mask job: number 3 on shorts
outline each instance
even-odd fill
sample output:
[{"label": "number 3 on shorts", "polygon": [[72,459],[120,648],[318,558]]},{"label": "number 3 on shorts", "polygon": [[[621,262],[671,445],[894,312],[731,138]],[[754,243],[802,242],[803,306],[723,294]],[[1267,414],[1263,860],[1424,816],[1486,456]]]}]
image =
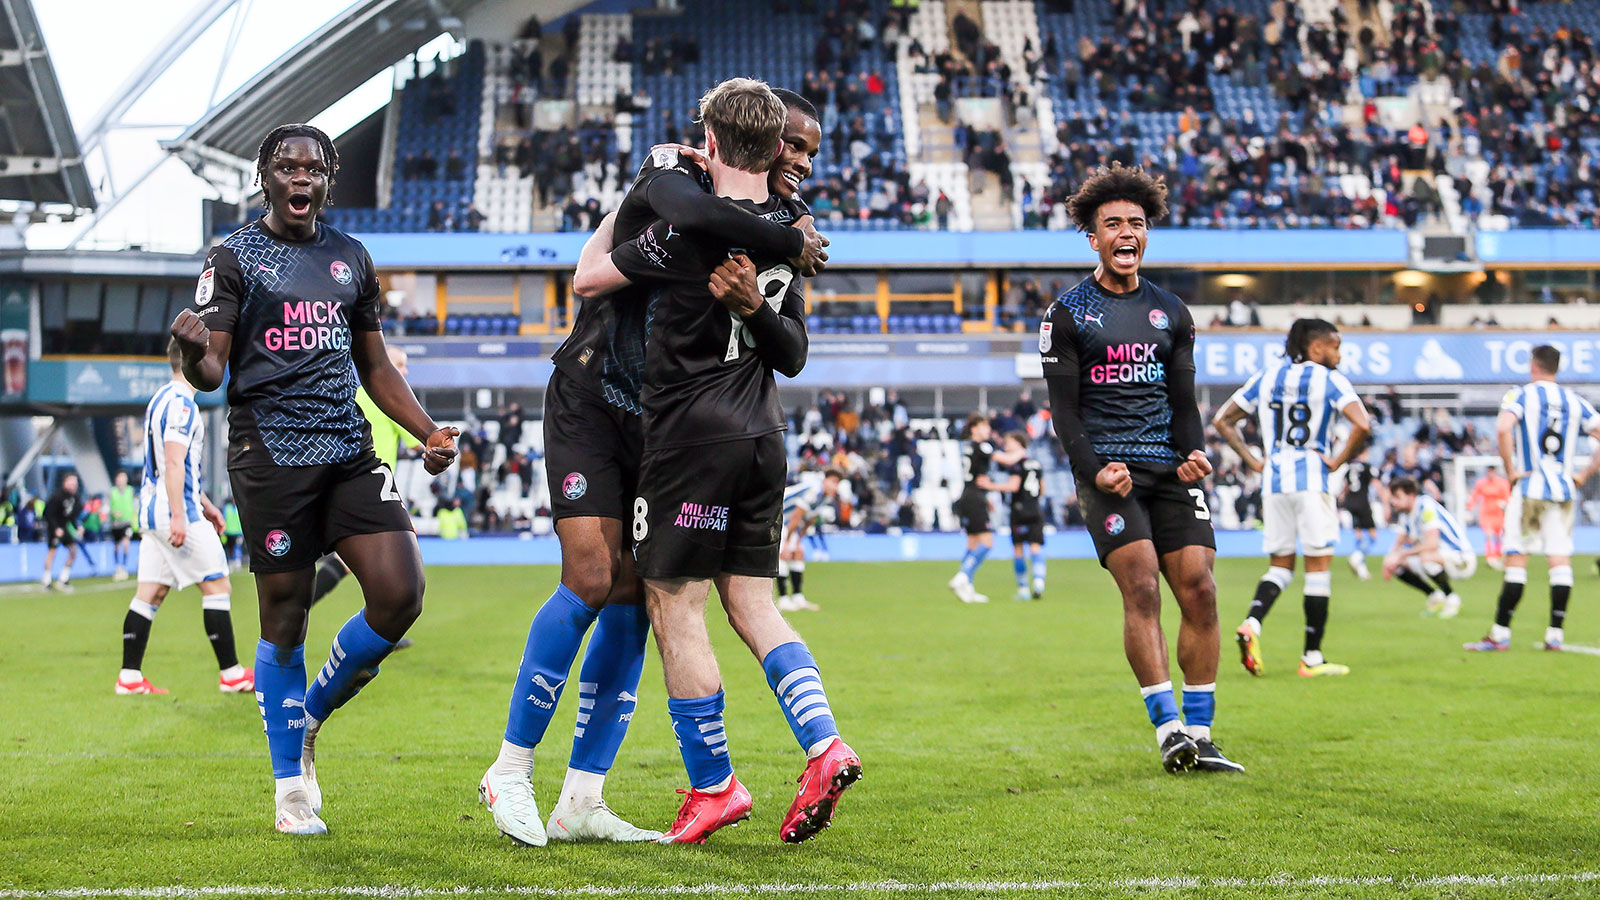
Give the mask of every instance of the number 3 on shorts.
[{"label": "number 3 on shorts", "polygon": [[1206,502],[1204,491],[1199,488],[1189,488],[1188,493],[1195,499],[1196,507],[1194,514],[1196,519],[1209,521],[1212,518]]},{"label": "number 3 on shorts", "polygon": [[648,510],[647,501],[642,497],[636,497],[633,509],[633,537],[635,541],[644,541],[648,534],[648,524],[647,520]]}]

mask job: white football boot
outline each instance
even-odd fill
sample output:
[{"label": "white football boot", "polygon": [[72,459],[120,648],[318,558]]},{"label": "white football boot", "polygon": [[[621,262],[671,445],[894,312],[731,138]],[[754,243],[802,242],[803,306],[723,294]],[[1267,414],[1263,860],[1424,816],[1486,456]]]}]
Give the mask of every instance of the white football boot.
[{"label": "white football boot", "polygon": [[548,839],[559,841],[602,841],[623,843],[654,841],[663,836],[662,832],[639,828],[623,820],[608,807],[603,799],[593,798],[570,803],[558,802],[549,819],[546,829]]},{"label": "white football boot", "polygon": [[526,846],[540,847],[547,844],[548,836],[540,815],[531,784],[527,776],[498,774],[492,765],[482,778],[478,789],[480,802],[490,811],[497,829],[516,843]]}]

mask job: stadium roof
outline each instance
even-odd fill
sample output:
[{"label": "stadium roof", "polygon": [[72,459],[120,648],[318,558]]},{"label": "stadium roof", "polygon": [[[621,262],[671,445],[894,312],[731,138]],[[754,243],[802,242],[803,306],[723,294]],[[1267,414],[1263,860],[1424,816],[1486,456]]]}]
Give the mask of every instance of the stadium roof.
[{"label": "stadium roof", "polygon": [[67,204],[77,209],[93,209],[95,200],[66,107],[45,42],[29,0],[0,0],[0,129],[0,199],[24,201],[39,204]]},{"label": "stadium roof", "polygon": [[325,24],[243,85],[193,125],[170,146],[181,147],[202,145],[243,160],[252,160],[263,136],[272,128],[285,123],[307,121],[443,31],[460,31],[463,15],[486,0],[366,0],[348,12]]}]

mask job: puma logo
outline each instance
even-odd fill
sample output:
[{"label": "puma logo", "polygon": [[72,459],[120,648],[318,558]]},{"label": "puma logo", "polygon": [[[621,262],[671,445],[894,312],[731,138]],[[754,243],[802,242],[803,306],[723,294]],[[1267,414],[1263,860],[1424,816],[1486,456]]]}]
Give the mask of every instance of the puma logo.
[{"label": "puma logo", "polygon": [[305,705],[303,700],[296,700],[292,698],[285,698],[282,702],[282,708],[295,708],[304,709]]},{"label": "puma logo", "polygon": [[620,692],[617,698],[617,702],[622,702],[637,703],[638,698],[634,695],[624,690]]},{"label": "puma logo", "polygon": [[532,678],[532,682],[540,688],[549,693],[552,702],[556,701],[559,690],[565,684],[565,680],[552,686],[541,674],[535,674]]}]

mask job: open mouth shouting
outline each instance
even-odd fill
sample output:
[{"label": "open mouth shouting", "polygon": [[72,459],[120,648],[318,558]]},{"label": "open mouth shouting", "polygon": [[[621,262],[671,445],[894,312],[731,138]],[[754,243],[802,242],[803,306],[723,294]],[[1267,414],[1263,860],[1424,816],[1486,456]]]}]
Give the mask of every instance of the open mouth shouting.
[{"label": "open mouth shouting", "polygon": [[309,191],[297,191],[290,194],[287,199],[286,208],[289,215],[296,218],[304,218],[310,215],[312,208],[312,198]]},{"label": "open mouth shouting", "polygon": [[1113,247],[1112,258],[1121,267],[1131,267],[1137,264],[1139,257],[1139,251],[1136,243],[1132,241],[1123,241]]}]

